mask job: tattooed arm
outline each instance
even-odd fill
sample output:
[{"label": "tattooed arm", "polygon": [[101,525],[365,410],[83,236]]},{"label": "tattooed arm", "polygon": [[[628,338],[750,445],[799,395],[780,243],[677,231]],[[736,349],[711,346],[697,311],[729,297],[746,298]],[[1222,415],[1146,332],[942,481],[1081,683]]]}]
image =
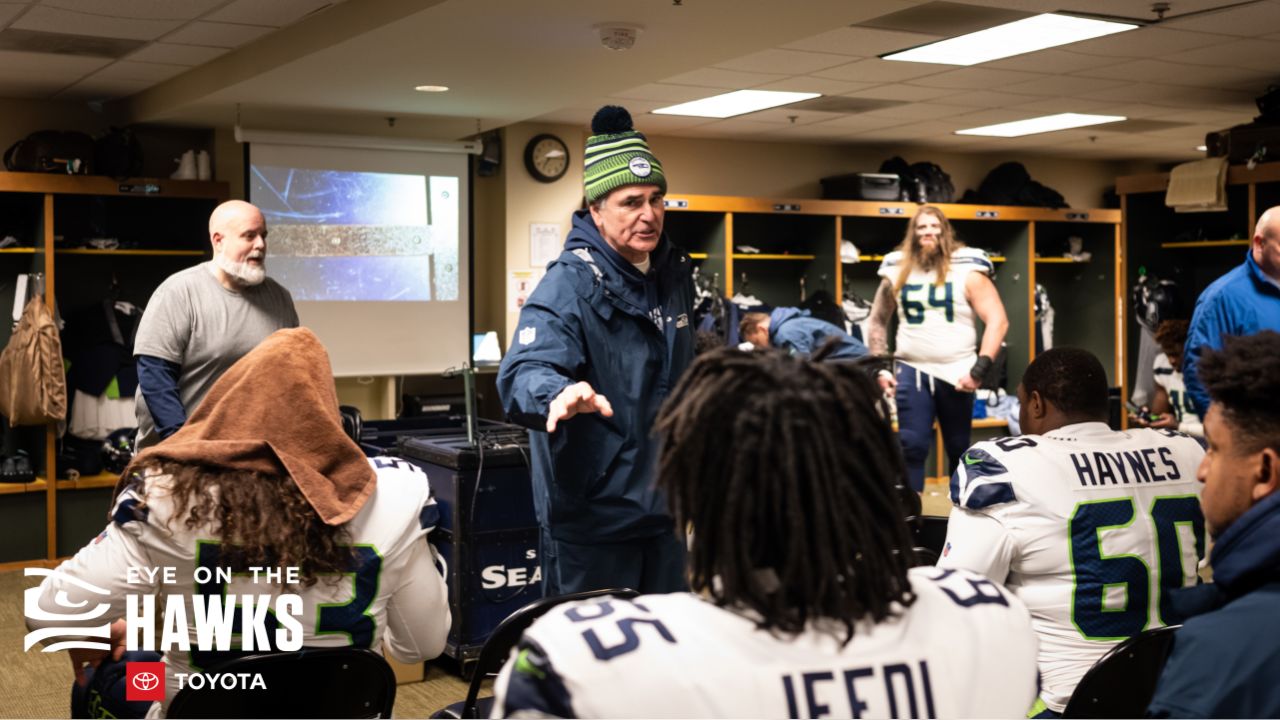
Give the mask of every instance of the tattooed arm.
[{"label": "tattooed arm", "polygon": [[887,338],[888,330],[891,320],[897,309],[897,304],[891,281],[885,277],[881,283],[877,291],[869,319],[868,338],[867,344],[871,354],[878,356],[886,356],[888,352],[888,342]]}]

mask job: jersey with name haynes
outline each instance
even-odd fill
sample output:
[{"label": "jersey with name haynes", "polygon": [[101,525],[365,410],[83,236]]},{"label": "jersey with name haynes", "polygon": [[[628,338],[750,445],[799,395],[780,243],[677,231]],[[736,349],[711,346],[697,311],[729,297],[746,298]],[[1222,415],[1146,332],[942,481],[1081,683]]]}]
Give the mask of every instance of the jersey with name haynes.
[{"label": "jersey with name haynes", "polygon": [[1144,629],[1168,624],[1172,591],[1198,582],[1198,562],[1204,555],[1204,522],[1198,499],[1202,488],[1195,476],[1204,452],[1196,440],[1176,431],[1144,429],[1116,432],[1100,421],[1069,425],[1044,434],[1004,438],[976,443],[962,457],[951,484],[951,497],[956,506],[949,519],[947,541],[938,566],[969,569],[1003,583],[1029,606],[1040,640],[1041,697],[1049,708],[1060,712],[1083,673],[1112,646]]}]

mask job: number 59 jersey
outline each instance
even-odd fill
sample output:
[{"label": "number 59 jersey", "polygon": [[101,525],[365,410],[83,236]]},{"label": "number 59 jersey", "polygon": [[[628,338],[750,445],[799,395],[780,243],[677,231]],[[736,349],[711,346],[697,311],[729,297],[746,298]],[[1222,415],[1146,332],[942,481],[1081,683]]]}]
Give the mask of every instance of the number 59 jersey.
[{"label": "number 59 jersey", "polygon": [[749,611],[733,611],[688,593],[643,596],[634,600],[607,598],[565,604],[551,610],[530,627],[495,683],[495,717],[739,717],[1024,717],[1036,694],[1035,639],[1026,608],[999,585],[966,571],[914,567],[908,574],[916,602],[881,623],[860,622],[851,641],[845,646],[829,631],[844,632],[838,622],[819,630],[820,619],[796,636],[758,630]]},{"label": "number 59 jersey", "polygon": [[1110,647],[1142,630],[1169,624],[1171,590],[1198,583],[1197,566],[1204,553],[1204,521],[1199,502],[1201,487],[1195,476],[1204,451],[1196,440],[1175,431],[1143,429],[1115,432],[1102,422],[1072,424],[1039,436],[1021,436],[977,443],[964,454],[951,483],[952,511],[940,567],[969,569],[1004,584],[1028,605],[1040,640],[1039,663],[1043,685],[1041,698],[1050,709],[1061,712],[1080,678]]}]

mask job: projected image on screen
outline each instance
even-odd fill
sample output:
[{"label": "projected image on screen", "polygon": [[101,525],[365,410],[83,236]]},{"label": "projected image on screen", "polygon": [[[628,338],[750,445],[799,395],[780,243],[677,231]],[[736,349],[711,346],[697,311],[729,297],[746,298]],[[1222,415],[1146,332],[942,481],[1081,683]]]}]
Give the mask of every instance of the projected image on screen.
[{"label": "projected image on screen", "polygon": [[401,174],[304,169],[254,164],[251,168],[250,196],[265,215],[269,234],[267,266],[269,275],[286,287],[297,301],[449,301],[458,299],[458,178]]}]

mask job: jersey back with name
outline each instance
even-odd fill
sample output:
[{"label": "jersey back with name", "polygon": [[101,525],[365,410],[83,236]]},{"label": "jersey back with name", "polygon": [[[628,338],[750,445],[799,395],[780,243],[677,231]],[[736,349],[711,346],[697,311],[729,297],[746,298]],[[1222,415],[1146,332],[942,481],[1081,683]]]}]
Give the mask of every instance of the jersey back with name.
[{"label": "jersey back with name", "polygon": [[[993,275],[993,263],[981,249],[964,247],[953,252],[946,277],[941,285],[936,282],[937,270],[913,269],[897,295],[898,324],[895,339],[895,356],[921,371],[953,383],[969,370],[976,359],[976,342],[975,315],[965,292],[966,279],[971,272]],[[903,257],[901,250],[887,254],[878,271],[880,276],[896,284]]]},{"label": "jersey back with name", "polygon": [[1084,672],[1113,645],[1145,629],[1168,624],[1171,590],[1198,583],[1197,566],[1204,553],[1204,523],[1199,502],[1201,486],[1194,476],[1204,452],[1195,440],[1176,431],[1141,429],[1117,433],[1101,422],[1070,425],[1039,436],[1012,437],[977,443],[965,453],[950,486],[954,504],[940,567],[966,568],[1003,582],[1029,606],[1039,638],[1044,701],[1052,709],[1060,711]]},{"label": "jersey back with name", "polygon": [[793,637],[758,630],[750,619],[690,594],[648,595],[631,601],[610,599],[573,603],[556,608],[533,625],[496,683],[497,709],[504,716],[533,711],[568,717],[1022,717],[1035,699],[1035,642],[1025,607],[1009,593],[988,580],[967,572],[915,567],[909,574],[917,600],[900,617],[875,625],[860,623],[851,642],[844,646],[830,633],[810,630]]}]

